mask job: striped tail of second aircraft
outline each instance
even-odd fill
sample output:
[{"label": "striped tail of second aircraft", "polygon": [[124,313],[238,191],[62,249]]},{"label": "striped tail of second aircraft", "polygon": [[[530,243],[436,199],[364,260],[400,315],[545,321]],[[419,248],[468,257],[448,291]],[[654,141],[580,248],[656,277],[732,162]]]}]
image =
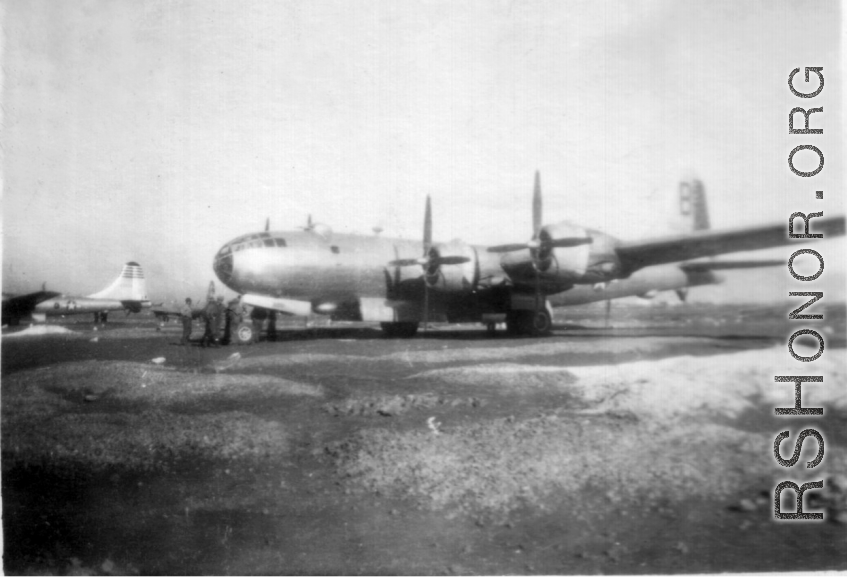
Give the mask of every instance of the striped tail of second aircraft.
[{"label": "striped tail of second aircraft", "polygon": [[89,295],[90,298],[113,299],[123,301],[148,301],[144,272],[137,262],[127,262],[124,266],[121,273],[110,286],[95,294]]}]

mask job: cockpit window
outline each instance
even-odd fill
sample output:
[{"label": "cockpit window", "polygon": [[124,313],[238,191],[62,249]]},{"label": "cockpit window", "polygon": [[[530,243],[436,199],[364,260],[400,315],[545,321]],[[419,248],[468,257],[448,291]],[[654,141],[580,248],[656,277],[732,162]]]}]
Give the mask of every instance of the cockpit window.
[{"label": "cockpit window", "polygon": [[260,239],[261,238],[270,238],[270,234],[267,232],[263,232],[258,235]]},{"label": "cockpit window", "polygon": [[339,246],[333,245],[329,248],[331,248],[331,252],[334,254],[339,254],[340,252]]},{"label": "cockpit window", "polygon": [[234,251],[236,252],[241,251],[244,247],[244,245],[243,244],[239,244],[234,246]]},{"label": "cockpit window", "polygon": [[274,247],[275,245],[273,239],[265,239],[264,241],[264,245],[267,247]]},{"label": "cockpit window", "polygon": [[287,245],[285,239],[281,238],[276,238],[275,240],[276,246],[281,247],[286,247]]}]

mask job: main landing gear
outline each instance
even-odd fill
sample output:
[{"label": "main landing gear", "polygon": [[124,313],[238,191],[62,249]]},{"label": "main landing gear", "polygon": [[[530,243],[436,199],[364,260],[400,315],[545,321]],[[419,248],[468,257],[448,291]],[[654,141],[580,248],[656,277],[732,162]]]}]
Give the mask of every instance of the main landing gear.
[{"label": "main landing gear", "polygon": [[387,338],[411,338],[416,334],[419,324],[418,322],[382,322],[381,327],[384,334]]},{"label": "main landing gear", "polygon": [[545,307],[538,310],[519,310],[511,311],[506,315],[507,331],[510,335],[518,335],[541,336],[550,334],[552,327],[552,320],[549,312]]}]

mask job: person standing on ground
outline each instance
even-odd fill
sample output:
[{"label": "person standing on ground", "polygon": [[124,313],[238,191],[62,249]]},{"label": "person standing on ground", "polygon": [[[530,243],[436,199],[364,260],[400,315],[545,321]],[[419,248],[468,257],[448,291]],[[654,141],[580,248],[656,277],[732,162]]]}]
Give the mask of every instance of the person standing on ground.
[{"label": "person standing on ground", "polygon": [[217,298],[216,307],[216,323],[214,336],[216,345],[222,344],[221,341],[224,335],[224,330],[227,319],[226,307],[224,303],[224,296],[220,294]]},{"label": "person standing on ground", "polygon": [[241,295],[239,295],[229,302],[226,311],[226,324],[224,337],[224,343],[227,344],[233,341],[233,334],[235,334],[239,326],[243,321],[244,312],[244,307],[241,303]]},{"label": "person standing on ground", "polygon": [[201,347],[210,346],[218,344],[217,340],[218,310],[217,304],[213,298],[209,298],[204,310],[205,331],[201,343]]},{"label": "person standing on ground", "polygon": [[190,298],[185,298],[185,304],[180,308],[180,312],[183,328],[183,332],[181,342],[182,345],[190,345],[190,336],[192,329],[192,323],[193,321],[192,316],[193,312],[191,306],[192,302]]}]

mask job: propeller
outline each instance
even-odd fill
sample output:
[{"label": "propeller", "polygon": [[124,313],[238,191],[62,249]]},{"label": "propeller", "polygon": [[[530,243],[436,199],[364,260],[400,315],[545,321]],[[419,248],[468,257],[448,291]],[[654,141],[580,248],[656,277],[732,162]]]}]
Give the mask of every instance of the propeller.
[{"label": "propeller", "polygon": [[540,272],[547,269],[553,248],[570,248],[593,243],[593,239],[589,237],[575,237],[553,238],[542,228],[543,210],[539,170],[535,172],[535,176],[532,206],[532,214],[533,234],[531,239],[525,243],[516,243],[492,246],[486,250],[491,253],[506,253],[529,249],[532,260],[534,275],[535,309],[536,313],[541,309],[542,305],[541,285]]},{"label": "propeller", "polygon": [[264,227],[265,232],[269,231],[269,218],[270,217],[266,218],[265,229]]},{"label": "propeller", "polygon": [[505,253],[528,249],[533,251],[533,260],[536,264],[539,260],[539,255],[548,255],[553,248],[569,248],[593,243],[593,239],[589,237],[569,237],[555,239],[543,234],[542,227],[542,202],[540,182],[540,173],[536,171],[532,206],[533,228],[533,235],[530,241],[523,243],[516,243],[492,246],[486,250],[492,253]]},{"label": "propeller", "polygon": [[457,265],[470,262],[471,258],[460,256],[441,256],[436,248],[432,246],[432,221],[431,198],[427,196],[425,211],[423,238],[423,257],[411,259],[396,259],[387,263],[393,267],[397,267],[396,277],[399,281],[399,267],[414,266],[422,266],[424,274],[424,299],[423,322],[425,331],[428,325],[430,279],[436,279],[440,267],[444,265]]}]

